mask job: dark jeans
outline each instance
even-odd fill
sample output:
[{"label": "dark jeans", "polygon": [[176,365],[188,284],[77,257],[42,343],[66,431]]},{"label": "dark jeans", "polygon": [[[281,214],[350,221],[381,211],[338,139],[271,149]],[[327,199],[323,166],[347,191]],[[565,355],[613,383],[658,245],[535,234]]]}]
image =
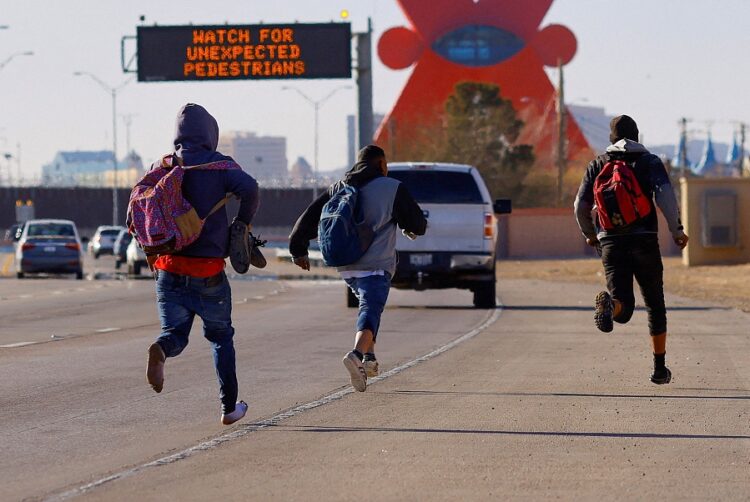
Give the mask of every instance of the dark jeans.
[{"label": "dark jeans", "polygon": [[607,288],[614,299],[622,303],[622,311],[613,320],[619,323],[627,323],[632,316],[635,306],[633,287],[633,280],[637,281],[647,309],[650,335],[656,335],[667,332],[667,323],[663,289],[663,268],[657,234],[633,234],[601,239],[603,263],[607,282]]},{"label": "dark jeans", "polygon": [[386,275],[374,275],[361,278],[350,278],[345,281],[349,287],[357,297],[359,301],[359,310],[356,328],[358,332],[367,329],[371,330],[373,334],[373,341],[377,336],[383,311],[387,300],[390,288],[390,276],[387,272]]},{"label": "dark jeans", "polygon": [[232,308],[231,291],[226,275],[222,272],[219,278],[203,279],[174,274],[159,270],[157,274],[156,289],[159,314],[162,332],[157,341],[164,351],[167,357],[174,357],[180,354],[188,344],[189,334],[196,314],[203,320],[203,334],[211,345],[219,387],[223,413],[230,413],[234,410],[238,393],[238,387],[235,370],[235,353],[233,343],[234,329],[231,322],[231,312]]}]

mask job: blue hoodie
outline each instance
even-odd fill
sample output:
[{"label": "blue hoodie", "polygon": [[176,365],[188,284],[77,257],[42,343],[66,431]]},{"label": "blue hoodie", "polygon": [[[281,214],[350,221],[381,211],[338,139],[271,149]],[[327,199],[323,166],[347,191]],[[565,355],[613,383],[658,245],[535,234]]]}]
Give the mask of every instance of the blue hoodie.
[{"label": "blue hoodie", "polygon": [[[194,207],[201,218],[205,218],[213,206],[231,192],[241,199],[237,219],[247,224],[251,223],[259,204],[258,185],[255,179],[241,169],[232,170],[188,170],[185,174],[182,187],[184,197]],[[176,121],[174,145],[177,156],[181,158],[185,167],[225,160],[234,160],[216,151],[219,138],[219,128],[216,120],[200,105],[188,103],[179,110]],[[228,256],[229,224],[226,210],[220,210],[207,218],[202,232],[198,240],[177,254],[184,256],[201,257],[224,257]]]}]

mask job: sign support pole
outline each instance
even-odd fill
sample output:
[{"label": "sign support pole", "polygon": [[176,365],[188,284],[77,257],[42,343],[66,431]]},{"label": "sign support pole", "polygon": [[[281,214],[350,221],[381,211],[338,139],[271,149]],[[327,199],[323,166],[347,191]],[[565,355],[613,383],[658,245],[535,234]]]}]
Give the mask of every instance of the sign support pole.
[{"label": "sign support pole", "polygon": [[372,143],[374,135],[372,65],[372,23],[371,18],[368,18],[368,26],[366,32],[356,34],[357,46],[357,65],[358,111],[358,150],[371,143]]}]

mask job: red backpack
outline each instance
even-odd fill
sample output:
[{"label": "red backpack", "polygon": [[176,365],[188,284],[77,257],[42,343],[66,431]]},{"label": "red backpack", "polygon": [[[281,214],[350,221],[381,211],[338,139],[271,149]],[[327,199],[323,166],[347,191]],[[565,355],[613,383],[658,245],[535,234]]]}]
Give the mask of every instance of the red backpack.
[{"label": "red backpack", "polygon": [[646,217],[652,210],[652,203],[644,194],[631,166],[623,160],[609,160],[604,166],[594,182],[594,200],[600,225],[606,230],[620,229],[628,226]]}]

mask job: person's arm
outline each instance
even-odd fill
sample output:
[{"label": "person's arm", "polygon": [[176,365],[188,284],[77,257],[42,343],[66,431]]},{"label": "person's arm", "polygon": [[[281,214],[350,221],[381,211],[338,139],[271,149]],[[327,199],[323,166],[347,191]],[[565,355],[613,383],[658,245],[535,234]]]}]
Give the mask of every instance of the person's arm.
[{"label": "person's arm", "polygon": [[595,162],[592,161],[587,168],[578,191],[574,204],[574,211],[577,223],[586,241],[590,245],[596,245],[597,241],[597,234],[595,225],[592,217],[592,213],[594,202],[593,186],[595,178]]},{"label": "person's arm", "polygon": [[251,223],[259,207],[259,191],[257,181],[249,174],[239,169],[232,169],[224,171],[226,183],[225,188],[226,192],[235,194],[240,200],[239,210],[236,219],[248,225]]},{"label": "person's arm", "polygon": [[326,190],[314,201],[308,206],[296,222],[290,235],[289,250],[296,264],[297,259],[308,256],[309,241],[317,237],[318,229],[318,225],[323,207],[330,198],[329,190]]},{"label": "person's arm", "polygon": [[674,241],[681,249],[687,245],[688,237],[684,232],[684,228],[681,221],[679,207],[673,187],[666,169],[659,158],[655,157],[650,166],[650,172],[655,202],[661,210],[667,222],[668,227]]},{"label": "person's arm", "polygon": [[395,221],[400,228],[407,232],[417,235],[424,235],[426,231],[427,221],[421,208],[408,191],[403,183],[398,186],[394,202],[392,213]]}]

